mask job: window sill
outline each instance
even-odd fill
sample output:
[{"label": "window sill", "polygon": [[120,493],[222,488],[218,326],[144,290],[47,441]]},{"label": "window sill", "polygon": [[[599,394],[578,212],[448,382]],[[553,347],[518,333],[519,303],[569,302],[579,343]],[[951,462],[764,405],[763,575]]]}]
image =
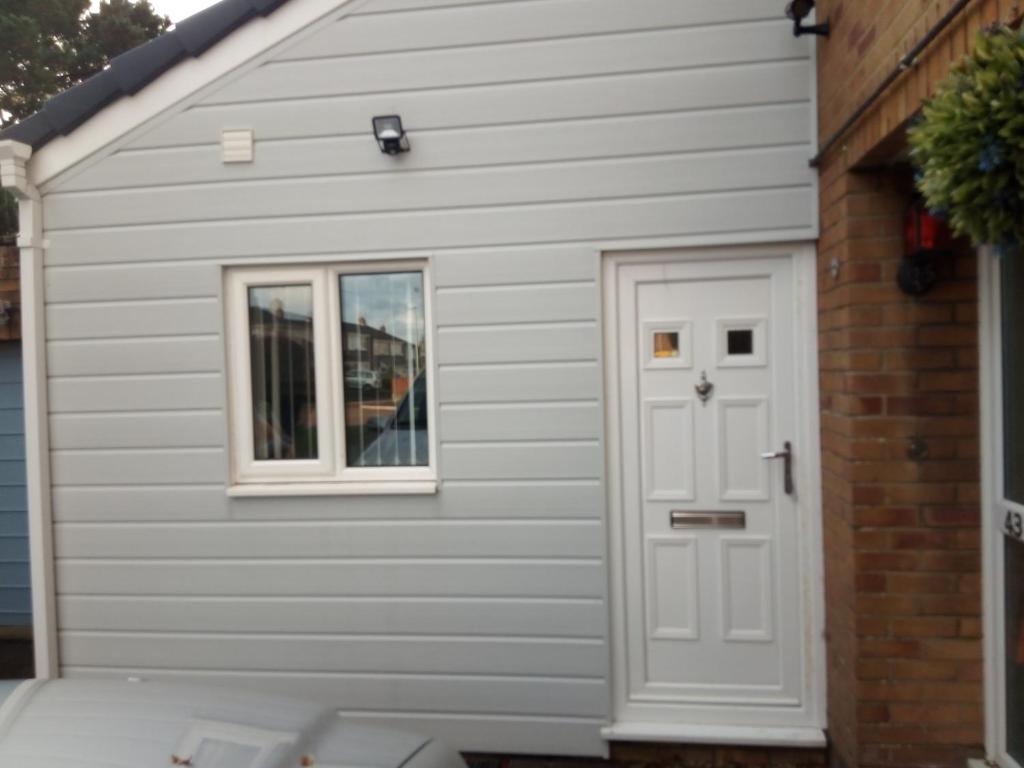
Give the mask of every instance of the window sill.
[{"label": "window sill", "polygon": [[437,480],[416,481],[359,482],[345,482],[244,484],[229,486],[226,495],[237,498],[260,497],[344,496],[357,495],[432,495],[437,493],[438,485]]}]

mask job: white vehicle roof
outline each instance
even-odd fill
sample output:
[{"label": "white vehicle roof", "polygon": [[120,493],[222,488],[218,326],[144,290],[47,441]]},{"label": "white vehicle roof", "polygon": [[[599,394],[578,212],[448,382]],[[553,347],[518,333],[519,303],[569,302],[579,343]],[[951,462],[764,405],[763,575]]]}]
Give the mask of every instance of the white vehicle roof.
[{"label": "white vehicle roof", "polygon": [[465,768],[458,754],[428,737],[345,722],[333,711],[311,703],[242,691],[158,682],[64,679],[0,684],[0,767],[21,765],[44,768],[162,768],[174,764],[199,768],[288,768],[303,766],[332,768]]}]

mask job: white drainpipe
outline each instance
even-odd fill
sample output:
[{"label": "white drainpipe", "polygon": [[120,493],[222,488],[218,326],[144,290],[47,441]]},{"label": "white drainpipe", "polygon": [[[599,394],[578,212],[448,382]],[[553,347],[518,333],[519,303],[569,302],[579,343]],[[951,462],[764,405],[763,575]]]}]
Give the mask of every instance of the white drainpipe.
[{"label": "white drainpipe", "polygon": [[35,667],[37,678],[59,677],[52,526],[48,417],[43,259],[47,245],[43,237],[41,196],[31,180],[28,165],[33,150],[28,145],[9,140],[0,142],[0,185],[18,199],[20,230],[17,243],[20,250],[20,273],[26,464],[26,475]]}]

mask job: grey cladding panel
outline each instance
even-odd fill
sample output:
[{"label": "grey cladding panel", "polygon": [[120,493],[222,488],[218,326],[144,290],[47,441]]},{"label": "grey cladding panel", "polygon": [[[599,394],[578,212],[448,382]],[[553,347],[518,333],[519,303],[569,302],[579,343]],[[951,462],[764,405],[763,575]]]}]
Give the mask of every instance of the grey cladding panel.
[{"label": "grey cladding panel", "polygon": [[591,281],[596,279],[600,259],[594,250],[579,248],[533,248],[521,251],[485,250],[460,253],[446,253],[443,258],[437,258],[434,267],[434,279],[438,290],[451,287],[476,286],[494,287],[509,284],[533,284],[557,281]]},{"label": "grey cladding panel", "polygon": [[[808,151],[802,136],[811,120],[809,103],[787,103],[773,106],[739,107],[712,111],[659,113],[573,120],[554,128],[549,123],[500,125],[468,129],[450,128],[416,132],[416,150],[401,159],[403,169],[411,171],[480,168],[500,163],[561,163],[591,159],[677,153],[694,153],[743,147],[754,148],[796,144]],[[162,186],[192,184],[190,190],[200,192],[197,182],[237,183],[271,179],[291,179],[350,174],[363,176],[394,173],[394,159],[367,150],[366,134],[339,136],[332,134],[319,138],[296,138],[260,143],[253,164],[222,165],[217,135],[208,135],[205,145],[120,152],[88,168],[60,185],[60,191],[46,197],[46,220],[69,221],[70,212],[90,204],[91,197],[68,193],[78,190],[108,191],[148,186],[154,194]],[[111,215],[95,205],[93,213]],[[111,197],[129,203],[129,195]]]},{"label": "grey cladding panel", "polygon": [[438,396],[441,403],[492,403],[558,400],[574,401],[579,400],[594,400],[599,396],[600,386],[599,366],[595,363],[573,366],[547,364],[526,365],[506,368],[443,368],[439,374]]},{"label": "grey cladding panel", "polygon": [[431,598],[379,601],[327,598],[315,601],[280,598],[240,600],[236,598],[141,598],[65,597],[60,601],[61,623],[64,630],[106,631],[270,633],[283,629],[296,634],[347,634],[515,636],[600,637],[605,630],[605,606],[598,600],[462,599]]},{"label": "grey cladding panel", "polygon": [[442,446],[442,458],[447,476],[455,480],[503,479],[524,480],[545,479],[574,480],[585,479],[598,480],[602,475],[603,457],[597,442],[542,443],[451,444]]},{"label": "grey cladding panel", "polygon": [[[48,372],[51,377],[130,374],[199,373],[220,372],[223,359],[223,344],[219,336],[187,336],[178,338],[140,338],[105,340],[52,341],[48,346]],[[131,333],[131,328],[125,328],[126,333]]]},{"label": "grey cladding panel", "polygon": [[131,188],[107,194],[93,193],[53,198],[48,221],[51,230],[100,226],[129,220],[146,224],[269,217],[326,215],[337,212],[362,213],[420,210],[426,207],[446,209],[680,194],[700,194],[747,188],[807,185],[813,181],[813,170],[806,165],[806,149],[802,146],[706,155],[589,161],[570,164],[516,165],[492,169],[461,169],[411,174],[397,187],[391,174],[329,176],[302,179],[150,189]]},{"label": "grey cladding panel", "polygon": [[336,596],[344,583],[346,596],[435,596],[554,597],[603,598],[605,576],[601,563],[594,561],[554,560],[506,561],[461,559],[451,560],[429,559],[417,561],[317,562],[287,562],[288,579],[281,579],[281,563],[272,560],[254,561],[87,561],[62,559],[58,564],[58,593],[82,595],[124,594],[147,595]]},{"label": "grey cladding panel", "polygon": [[507,41],[567,37],[677,26],[701,26],[764,19],[780,19],[776,9],[769,10],[763,0],[715,0],[711,2],[680,2],[676,0],[650,0],[624,3],[619,0],[550,0],[542,3],[526,2],[486,3],[401,14],[372,14],[344,18],[286,52],[280,59],[331,56],[343,51],[350,55],[363,52],[404,51],[471,45],[482,45]]},{"label": "grey cladding panel", "polygon": [[572,284],[494,286],[462,290],[442,290],[438,292],[434,313],[436,323],[440,326],[499,324],[522,322],[548,322],[594,320],[597,314],[596,287],[591,281]]},{"label": "grey cladding panel", "polygon": [[118,665],[147,668],[233,669],[284,672],[310,672],[326,668],[340,672],[378,672],[383,669],[393,674],[414,673],[426,667],[440,674],[489,675],[524,675],[568,677],[600,677],[604,671],[604,650],[599,642],[558,639],[554,641],[485,638],[457,639],[374,637],[287,638],[190,636],[181,634],[159,635],[106,633],[102,636],[63,632],[61,646],[63,663],[73,666],[86,663],[102,666]]},{"label": "grey cladding panel", "polygon": [[440,365],[459,364],[497,364],[558,361],[562,362],[591,361],[597,359],[598,349],[597,331],[593,321],[575,324],[546,324],[518,326],[443,328],[438,332],[437,359]]},{"label": "grey cladding panel", "polygon": [[156,444],[165,447],[222,447],[226,441],[226,426],[224,413],[218,410],[202,411],[177,411],[144,413],[54,414],[50,421],[50,443],[52,449],[127,448],[149,448]]},{"label": "grey cladding panel", "polygon": [[812,225],[809,201],[812,186],[729,194],[727,206],[719,194],[521,206],[517,208],[470,208],[449,210],[279,218],[140,227],[127,229],[58,231],[51,233],[50,264],[79,265],[92,262],[171,261],[184,251],[198,259],[277,257],[296,254],[428,249],[494,247],[520,242],[563,242],[680,235],[714,235],[771,230],[803,230]]},{"label": "grey cladding panel", "polygon": [[220,271],[215,265],[174,264],[158,265],[125,263],[121,264],[69,269],[46,269],[46,303],[135,300],[189,297],[216,297],[219,291]]},{"label": "grey cladding panel", "polygon": [[54,487],[53,492],[53,513],[55,521],[142,521],[226,519],[228,515],[228,500],[225,494],[225,480],[215,485],[205,486],[179,486],[135,487],[131,486],[97,487],[80,486],[72,488]]},{"label": "grey cladding panel", "polygon": [[222,322],[222,310],[215,298],[204,299],[160,300],[100,304],[50,305],[47,310],[46,325],[49,339],[54,340],[114,338],[132,336],[165,336],[219,333]]},{"label": "grey cladding panel", "polygon": [[224,399],[223,377],[215,374],[176,375],[90,378],[51,379],[49,386],[50,407],[51,413],[161,410],[222,408]]},{"label": "grey cladding panel", "polygon": [[89,450],[54,451],[51,459],[52,485],[174,484],[215,483],[224,481],[227,472],[226,459],[223,448],[156,449],[143,451]]},{"label": "grey cladding panel", "polygon": [[116,558],[127,553],[146,558],[380,558],[457,557],[471,551],[478,557],[599,557],[604,549],[600,527],[593,521],[548,522],[412,521],[375,523],[362,521],[350,523],[304,523],[246,524],[239,522],[190,526],[182,523],[161,525],[62,525],[56,529],[56,542],[63,558]]},{"label": "grey cladding panel", "polygon": [[[465,127],[631,115],[646,113],[808,102],[811,84],[806,60],[724,68],[712,79],[704,72],[687,70],[620,75],[601,77],[401,93],[400,100],[403,123],[418,131]],[[227,120],[252,126],[261,139],[335,136],[339,134],[367,135],[366,116],[394,111],[397,97],[390,93],[343,98],[292,101],[286,111],[274,102],[194,108],[165,122],[132,143],[134,148],[216,143]],[[809,139],[807,129],[798,138]]]},{"label": "grey cladding panel", "polygon": [[467,442],[493,440],[572,440],[600,438],[603,415],[600,406],[595,402],[526,403],[442,406],[438,421],[442,442]]},{"label": "grey cladding panel", "polygon": [[210,104],[307,98],[378,92],[393,89],[398,82],[405,91],[522,81],[582,77],[675,68],[696,68],[806,58],[808,49],[794,37],[775,34],[776,18],[769,23],[731,25],[711,35],[701,28],[665,29],[617,36],[614,41],[616,56],[608,56],[610,41],[605,37],[583,37],[535,42],[516,42],[502,46],[497,57],[493,46],[476,46],[438,50],[425,50],[387,56],[352,56],[350,52],[341,58],[320,58],[309,61],[267,63],[246,77],[229,84],[204,102]]}]

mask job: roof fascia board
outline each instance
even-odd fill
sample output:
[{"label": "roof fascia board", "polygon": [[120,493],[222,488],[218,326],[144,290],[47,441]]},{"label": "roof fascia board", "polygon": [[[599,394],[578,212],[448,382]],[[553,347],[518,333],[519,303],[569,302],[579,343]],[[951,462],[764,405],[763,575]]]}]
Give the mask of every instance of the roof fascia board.
[{"label": "roof fascia board", "polygon": [[368,0],[290,0],[269,16],[254,18],[200,56],[182,61],[133,96],[122,98],[106,107],[68,135],[54,139],[38,150],[28,164],[32,185],[41,187],[69,169],[125,136],[259,56],[266,53],[311,25],[346,6],[349,13]]}]

